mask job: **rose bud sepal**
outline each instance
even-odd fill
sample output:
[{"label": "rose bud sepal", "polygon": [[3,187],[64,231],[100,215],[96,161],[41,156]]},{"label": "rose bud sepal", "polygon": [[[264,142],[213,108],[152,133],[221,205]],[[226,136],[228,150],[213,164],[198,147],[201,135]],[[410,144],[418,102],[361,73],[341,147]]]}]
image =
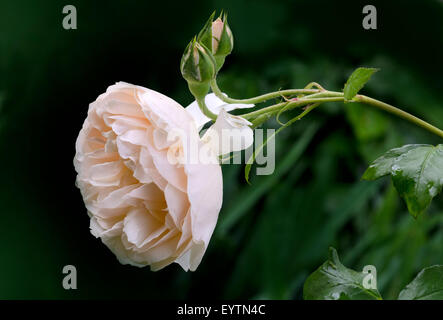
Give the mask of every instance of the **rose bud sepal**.
[{"label": "rose bud sepal", "polygon": [[210,85],[210,81],[215,77],[216,71],[215,59],[207,48],[201,44],[194,38],[186,48],[181,61],[181,72],[183,77],[188,83],[189,88],[196,100],[203,99],[209,91]]},{"label": "rose bud sepal", "polygon": [[228,24],[226,14],[222,14],[213,22],[214,12],[200,32],[197,39],[200,43],[207,47],[211,52],[216,62],[217,73],[223,65],[226,57],[228,55],[232,52],[233,46],[233,37],[232,32]]}]

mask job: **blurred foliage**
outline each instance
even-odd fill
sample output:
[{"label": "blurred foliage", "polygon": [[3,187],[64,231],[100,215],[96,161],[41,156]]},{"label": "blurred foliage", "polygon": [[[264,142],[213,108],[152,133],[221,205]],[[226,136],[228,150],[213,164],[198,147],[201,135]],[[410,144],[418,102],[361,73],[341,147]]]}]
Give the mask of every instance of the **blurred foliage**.
[{"label": "blurred foliage", "polygon": [[[149,299],[176,298],[254,298],[301,299],[304,280],[327,258],[329,245],[338,249],[343,263],[359,271],[368,264],[377,266],[379,291],[385,299],[396,298],[401,290],[423,267],[443,263],[443,200],[437,196],[426,214],[414,221],[388,179],[372,182],[360,181],[366,165],[389,149],[408,143],[438,144],[439,140],[423,130],[389,115],[357,105],[326,104],[276,137],[276,170],[274,176],[252,176],[252,186],[245,184],[242,165],[224,165],[224,202],[219,221],[206,255],[195,273],[184,273],[177,264],[158,272],[120,265],[111,252],[89,233],[89,220],[79,192],[74,185],[75,175],[72,163],[75,139],[86,115],[88,104],[114,82],[125,81],[145,86],[171,96],[185,106],[192,101],[185,82],[180,78],[179,61],[185,46],[214,9],[226,9],[235,38],[235,47],[220,75],[220,87],[232,97],[246,97],[281,88],[302,87],[314,80],[331,90],[341,90],[348,76],[358,66],[381,68],[361,92],[403,108],[443,128],[443,64],[439,61],[443,53],[443,2],[435,0],[413,1],[373,1],[379,14],[378,30],[366,31],[361,26],[363,1],[309,1],[221,0],[185,2],[119,1],[70,1],[78,10],[78,30],[65,31],[61,26],[63,1],[44,2],[7,0],[0,3],[0,136],[2,179],[0,186],[0,222],[3,228],[0,234],[0,298],[80,299],[95,298]],[[78,272],[78,290],[65,291],[62,287],[62,267],[68,264],[76,265]],[[279,125],[272,119],[266,125],[272,129]]]}]

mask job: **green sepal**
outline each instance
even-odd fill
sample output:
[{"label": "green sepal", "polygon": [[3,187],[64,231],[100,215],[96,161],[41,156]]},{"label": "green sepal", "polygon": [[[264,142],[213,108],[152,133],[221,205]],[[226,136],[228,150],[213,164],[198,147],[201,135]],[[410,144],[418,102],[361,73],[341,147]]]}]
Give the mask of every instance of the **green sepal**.
[{"label": "green sepal", "polygon": [[232,32],[229,26],[226,13],[224,15],[222,20],[224,24],[223,26],[223,30],[220,38],[218,47],[216,52],[213,52],[214,56],[221,56],[225,57],[231,53],[233,49],[234,44]]},{"label": "green sepal", "polygon": [[203,98],[205,97],[209,90],[211,80],[215,77],[216,71],[216,63],[214,58],[207,48],[201,44],[194,38],[187,46],[181,60],[181,72],[183,77],[188,83],[189,89],[196,99]]},{"label": "green sepal", "polygon": [[209,49],[210,52],[212,52],[212,25],[215,14],[215,10],[209,18],[203,28],[199,33],[197,37],[197,41]]}]

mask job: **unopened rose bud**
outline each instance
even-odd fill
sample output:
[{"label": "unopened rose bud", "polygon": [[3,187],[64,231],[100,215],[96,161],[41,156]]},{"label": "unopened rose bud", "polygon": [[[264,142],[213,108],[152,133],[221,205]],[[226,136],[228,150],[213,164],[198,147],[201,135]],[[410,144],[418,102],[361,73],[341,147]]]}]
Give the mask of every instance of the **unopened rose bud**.
[{"label": "unopened rose bud", "polygon": [[213,22],[214,14],[213,13],[202,30],[201,31],[198,36],[198,41],[209,49],[214,57],[216,62],[217,72],[221,68],[227,55],[231,54],[233,47],[233,36],[228,24],[226,14],[221,15]]},{"label": "unopened rose bud", "polygon": [[205,97],[209,90],[210,86],[210,82],[214,77],[216,73],[216,67],[214,58],[208,49],[203,45],[197,42],[195,37],[186,48],[181,61],[181,71],[182,75],[187,82],[191,92],[197,100]]}]

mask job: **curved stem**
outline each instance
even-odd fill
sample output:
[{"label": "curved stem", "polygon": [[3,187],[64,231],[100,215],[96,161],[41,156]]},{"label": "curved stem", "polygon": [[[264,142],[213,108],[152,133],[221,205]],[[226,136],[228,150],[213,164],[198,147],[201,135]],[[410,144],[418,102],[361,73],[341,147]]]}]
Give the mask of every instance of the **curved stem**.
[{"label": "curved stem", "polygon": [[328,91],[324,90],[324,91],[313,94],[311,94],[302,98],[310,98],[308,99],[315,98],[334,97],[342,97],[345,95],[341,92]]},{"label": "curved stem", "polygon": [[[247,99],[235,99],[225,96],[217,85],[216,79],[211,80],[211,87],[216,96],[220,98],[224,102],[232,104],[238,103],[245,104],[256,104],[274,98],[281,97],[288,101],[279,103],[251,112],[241,115],[246,119],[252,121],[254,127],[258,126],[274,115],[279,113],[279,111],[288,111],[294,108],[313,103],[318,104],[325,102],[345,101],[345,100],[342,92],[327,91],[317,84],[313,83],[309,84],[306,89],[291,89],[274,92]],[[411,122],[442,138],[443,138],[443,130],[440,129],[417,117],[405,111],[383,102],[363,95],[356,95],[351,102],[359,102],[388,112]],[[298,95],[300,94],[309,95],[293,101],[286,99],[285,96]],[[201,107],[202,111],[209,117],[214,120],[214,118],[205,113],[204,109]],[[309,89],[314,86],[321,89]],[[216,116],[208,110],[206,111]]]},{"label": "curved stem", "polygon": [[217,115],[212,112],[208,109],[204,100],[205,99],[197,99],[197,102],[199,107],[203,114],[207,116],[209,118],[214,121],[216,121],[217,117]]},{"label": "curved stem", "polygon": [[293,122],[301,120],[301,119],[313,110],[318,107],[321,103],[316,103],[309,105],[301,114],[294,118],[288,121],[287,123],[283,124],[283,126],[287,126],[293,123]]},{"label": "curved stem", "polygon": [[378,100],[362,95],[358,95],[352,100],[354,101],[364,103],[383,110],[393,114],[409,121],[429,131],[442,138],[443,138],[443,130],[436,127],[421,119],[393,106]]},{"label": "curved stem", "polygon": [[261,95],[256,97],[245,99],[235,99],[225,96],[219,88],[215,79],[211,80],[211,88],[215,95],[223,101],[230,104],[256,104],[275,98],[281,97],[286,95],[307,94],[319,93],[321,91],[317,89],[291,89],[283,90]]},{"label": "curved stem", "polygon": [[241,115],[244,118],[248,120],[254,119],[262,115],[269,115],[271,116],[278,113],[282,109],[280,108],[285,108],[285,112],[286,111],[308,104],[312,103],[335,102],[344,101],[343,93],[341,96],[334,97],[316,98],[302,98],[298,100],[294,101],[286,102],[279,103],[265,108]]},{"label": "curved stem", "polygon": [[252,125],[251,128],[255,128],[259,126],[265,122],[270,119],[271,115],[272,114],[265,114],[258,116],[258,117],[251,121]]},{"label": "curved stem", "polygon": [[[258,110],[241,115],[253,123],[254,127],[261,124],[272,116],[277,114],[281,111],[287,111],[311,103],[319,103],[344,101],[343,93],[328,91],[323,92],[307,96],[294,101],[289,101],[280,103]],[[357,95],[351,102],[359,102],[385,111],[395,115],[423,128],[432,133],[442,138],[443,138],[443,130],[442,130],[419,118],[405,111],[383,102],[363,95]]]}]

